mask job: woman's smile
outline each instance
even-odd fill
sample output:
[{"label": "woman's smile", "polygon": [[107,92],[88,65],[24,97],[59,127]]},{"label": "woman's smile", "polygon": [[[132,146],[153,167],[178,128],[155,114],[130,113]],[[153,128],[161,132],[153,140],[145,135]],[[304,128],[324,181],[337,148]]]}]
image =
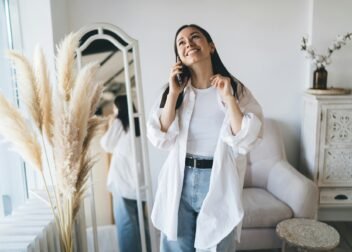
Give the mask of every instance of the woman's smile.
[{"label": "woman's smile", "polygon": [[186,54],[186,56],[188,56],[196,53],[200,51],[200,49],[194,48],[190,49]]}]

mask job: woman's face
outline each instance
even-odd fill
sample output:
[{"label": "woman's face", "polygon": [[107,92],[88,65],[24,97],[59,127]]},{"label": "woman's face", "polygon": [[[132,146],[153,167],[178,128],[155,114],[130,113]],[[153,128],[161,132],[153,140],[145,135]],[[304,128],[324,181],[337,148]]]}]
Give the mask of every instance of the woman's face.
[{"label": "woman's face", "polygon": [[184,65],[189,66],[195,63],[205,60],[210,60],[211,53],[213,52],[215,48],[213,44],[208,42],[206,38],[197,28],[191,27],[187,27],[180,31],[176,38],[176,45],[179,57]]}]

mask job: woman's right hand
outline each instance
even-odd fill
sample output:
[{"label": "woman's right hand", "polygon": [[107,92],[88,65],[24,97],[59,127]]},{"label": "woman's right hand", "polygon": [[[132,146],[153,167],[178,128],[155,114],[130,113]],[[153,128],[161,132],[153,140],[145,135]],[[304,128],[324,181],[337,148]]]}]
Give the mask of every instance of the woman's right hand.
[{"label": "woman's right hand", "polygon": [[185,82],[180,85],[177,79],[177,75],[182,73],[182,64],[179,60],[176,64],[175,63],[171,69],[169,79],[169,94],[176,95],[178,96],[183,90],[186,85],[188,81],[188,79],[186,79],[183,81]]},{"label": "woman's right hand", "polygon": [[170,72],[169,81],[169,91],[160,117],[161,131],[166,133],[172,123],[175,119],[176,115],[176,106],[178,98],[180,94],[183,90],[186,85],[187,85],[188,79],[186,78],[182,84],[182,85],[179,84],[177,79],[177,75],[182,73],[182,64],[179,60],[177,63],[173,65]]}]

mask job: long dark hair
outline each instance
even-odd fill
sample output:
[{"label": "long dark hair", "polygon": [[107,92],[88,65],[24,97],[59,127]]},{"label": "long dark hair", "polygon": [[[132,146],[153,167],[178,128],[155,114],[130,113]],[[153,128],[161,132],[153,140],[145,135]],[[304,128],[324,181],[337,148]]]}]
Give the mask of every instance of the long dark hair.
[{"label": "long dark hair", "polygon": [[[124,131],[128,133],[129,127],[128,106],[127,101],[127,96],[125,95],[121,95],[123,96],[117,96],[114,101],[115,104],[118,109],[118,113],[116,118],[120,120],[123,126]],[[140,129],[139,122],[138,118],[134,118],[135,130],[135,134],[137,137],[140,136]],[[132,104],[133,108],[133,112],[137,112],[135,108],[134,104]]]},{"label": "long dark hair", "polygon": [[[240,98],[240,95],[242,95],[244,90],[244,85],[228,71],[222,62],[216,48],[212,54],[211,53],[211,58],[212,68],[214,75],[219,74],[223,76],[231,78],[231,85],[233,89],[234,93],[233,95],[238,99]],[[178,56],[177,45],[176,40],[179,33],[185,28],[191,27],[195,28],[201,32],[205,37],[209,43],[214,43],[209,33],[204,29],[197,25],[193,24],[187,24],[189,25],[184,25],[180,27],[177,31],[175,35],[174,44],[174,49],[176,60]],[[164,107],[166,102],[167,96],[169,92],[169,85],[163,93],[160,105],[160,109]],[[183,99],[183,90],[178,97],[176,104],[176,110],[181,106]]]}]

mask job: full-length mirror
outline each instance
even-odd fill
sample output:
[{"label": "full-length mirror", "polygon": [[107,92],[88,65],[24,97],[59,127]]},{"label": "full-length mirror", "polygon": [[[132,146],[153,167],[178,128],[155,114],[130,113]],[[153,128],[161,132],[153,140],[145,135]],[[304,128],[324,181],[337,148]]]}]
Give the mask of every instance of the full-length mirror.
[{"label": "full-length mirror", "polygon": [[[103,89],[96,115],[107,120],[107,126],[101,137],[96,143],[96,153],[101,157],[93,170],[90,193],[86,205],[86,223],[89,228],[87,234],[89,251],[97,251],[104,241],[99,237],[107,237],[102,234],[107,227],[109,220],[97,221],[97,216],[101,214],[105,216],[112,216],[116,237],[110,237],[116,244],[117,251],[156,251],[155,232],[149,220],[150,212],[153,200],[145,132],[145,119],[139,67],[138,43],[118,28],[108,24],[94,24],[80,29],[80,44],[77,50],[77,62],[79,68],[92,63],[98,63],[97,82],[103,83]],[[114,246],[109,240],[109,247]]]}]

